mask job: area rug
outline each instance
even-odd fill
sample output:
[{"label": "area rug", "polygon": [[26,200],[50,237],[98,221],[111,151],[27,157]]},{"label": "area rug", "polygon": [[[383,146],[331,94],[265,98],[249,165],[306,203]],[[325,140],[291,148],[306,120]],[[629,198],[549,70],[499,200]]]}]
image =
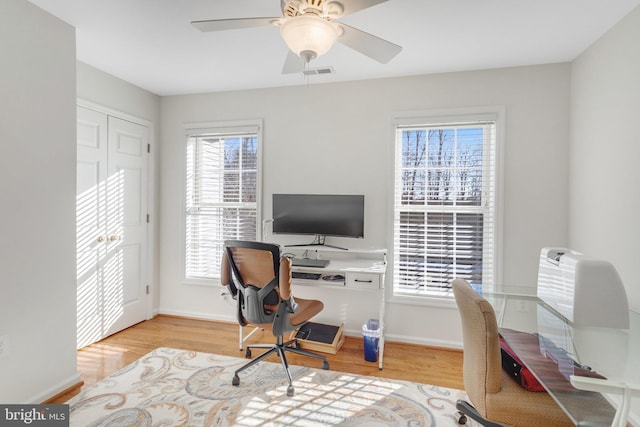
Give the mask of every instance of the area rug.
[{"label": "area rug", "polygon": [[[377,426],[457,426],[455,401],[464,395],[463,391],[423,384],[296,366],[290,366],[294,379],[295,395],[289,398],[286,393],[288,383],[280,363],[262,362],[240,373],[240,386],[231,385],[234,371],[246,363],[246,359],[166,348],[158,348],[125,368],[88,388],[68,402],[70,406],[70,425],[75,426]],[[468,425],[474,425],[470,419]]]}]

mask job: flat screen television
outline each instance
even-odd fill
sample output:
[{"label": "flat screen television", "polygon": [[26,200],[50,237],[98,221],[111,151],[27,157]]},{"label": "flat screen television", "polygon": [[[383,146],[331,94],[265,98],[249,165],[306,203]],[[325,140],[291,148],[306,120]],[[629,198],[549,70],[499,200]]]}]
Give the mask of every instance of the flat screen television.
[{"label": "flat screen television", "polygon": [[273,234],[282,234],[317,235],[314,244],[324,245],[324,237],[331,236],[357,238],[364,238],[364,195],[297,194],[273,194],[272,204],[273,210]]}]

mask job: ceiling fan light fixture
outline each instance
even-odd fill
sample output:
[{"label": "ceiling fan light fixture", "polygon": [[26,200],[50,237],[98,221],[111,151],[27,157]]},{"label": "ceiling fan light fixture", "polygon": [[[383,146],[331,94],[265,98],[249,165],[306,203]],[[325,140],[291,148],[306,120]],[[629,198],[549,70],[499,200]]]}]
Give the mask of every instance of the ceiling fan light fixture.
[{"label": "ceiling fan light fixture", "polygon": [[281,36],[285,41],[290,50],[297,54],[307,62],[327,52],[333,45],[339,36],[339,30],[338,26],[329,21],[314,15],[303,15],[287,19],[281,24],[280,28]]}]

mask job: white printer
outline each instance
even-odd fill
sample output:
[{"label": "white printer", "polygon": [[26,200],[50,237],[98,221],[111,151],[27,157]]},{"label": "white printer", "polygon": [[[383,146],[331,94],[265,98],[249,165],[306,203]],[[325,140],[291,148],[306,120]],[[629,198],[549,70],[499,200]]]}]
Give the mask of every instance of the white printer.
[{"label": "white printer", "polygon": [[610,262],[589,258],[580,253],[564,248],[552,248],[548,247],[541,250],[538,273],[537,294],[540,299],[564,317],[575,326],[589,326],[628,329],[629,325],[629,313],[627,297],[624,287],[616,270]]}]

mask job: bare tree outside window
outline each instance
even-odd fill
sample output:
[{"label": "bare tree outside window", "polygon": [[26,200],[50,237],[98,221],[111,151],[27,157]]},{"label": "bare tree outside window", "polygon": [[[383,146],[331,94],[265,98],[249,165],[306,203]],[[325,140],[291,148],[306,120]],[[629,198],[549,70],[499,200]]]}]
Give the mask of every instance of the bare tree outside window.
[{"label": "bare tree outside window", "polygon": [[494,181],[484,176],[488,171],[484,162],[487,126],[449,125],[445,126],[398,129],[399,157],[396,162],[397,168],[394,250],[395,254],[394,289],[400,292],[423,292],[440,295],[450,295],[450,283],[455,278],[464,278],[474,283],[482,283],[483,277],[486,232],[485,227],[486,204],[482,201],[487,187]]},{"label": "bare tree outside window", "polygon": [[188,141],[187,154],[186,240],[186,257],[185,274],[187,278],[212,278],[218,276],[224,241],[228,239],[257,240],[257,234],[258,138],[256,134],[236,134],[238,135],[210,136],[205,135],[190,137]]}]

